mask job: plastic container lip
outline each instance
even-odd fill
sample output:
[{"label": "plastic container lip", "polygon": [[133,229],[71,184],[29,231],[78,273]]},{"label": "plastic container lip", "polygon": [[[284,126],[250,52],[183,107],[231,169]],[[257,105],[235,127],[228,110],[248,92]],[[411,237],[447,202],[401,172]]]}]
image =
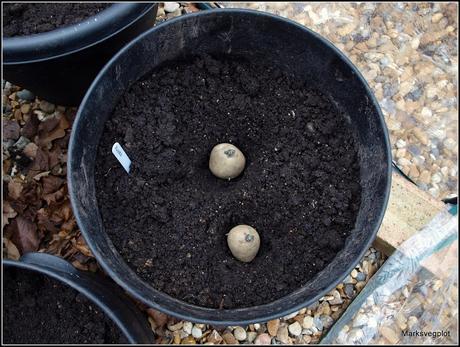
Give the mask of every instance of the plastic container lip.
[{"label": "plastic container lip", "polygon": [[[77,144],[76,135],[77,131],[75,126],[70,138],[68,153],[69,153],[68,168],[70,174],[67,177],[70,200],[78,224],[84,237],[88,240],[88,245],[103,269],[113,280],[127,291],[133,297],[155,309],[177,318],[189,321],[222,326],[244,325],[267,321],[288,315],[301,309],[320,299],[325,293],[329,292],[348,276],[362,258],[373,242],[383,220],[388,203],[391,189],[392,166],[391,147],[389,135],[380,106],[369,85],[359,70],[348,57],[324,37],[310,29],[290,19],[265,12],[247,9],[222,8],[193,13],[173,18],[154,27],[140,35],[124,47],[106,63],[88,89],[79,107],[74,123],[79,125],[84,105],[88,102],[102,77],[118,59],[139,42],[154,32],[161,31],[164,27],[188,18],[193,18],[210,15],[212,13],[236,13],[260,16],[283,22],[301,29],[332,50],[340,59],[346,63],[362,84],[371,103],[375,108],[384,138],[383,149],[386,155],[386,183],[382,190],[382,203],[380,211],[374,222],[374,227],[358,257],[349,263],[347,269],[320,292],[304,301],[291,304],[289,308],[281,308],[286,299],[302,290],[302,287],[283,297],[266,304],[236,309],[229,309],[221,311],[190,304],[161,292],[141,280],[128,283],[119,277],[118,271],[113,268],[112,262],[105,259],[98,245],[94,243],[93,238],[87,231],[84,225],[80,211],[81,206],[76,193],[78,186],[72,174],[77,169],[73,169],[72,152],[81,144]],[[158,299],[154,301],[145,298],[145,292],[154,290]],[[256,310],[266,309],[266,312],[256,315],[250,313]],[[268,310],[276,306],[275,312]],[[190,314],[193,310],[200,314]],[[142,289],[136,288],[136,285],[141,285]],[[181,308],[174,307],[175,304]]]},{"label": "plastic container lip", "polygon": [[[100,300],[98,296],[85,286],[80,284],[79,281],[80,276],[78,270],[62,259],[48,254],[40,254],[41,257],[43,255],[57,259],[49,259],[49,265],[45,259],[45,263],[42,266],[34,263],[29,263],[26,261],[17,261],[6,259],[2,260],[2,272],[3,270],[3,266],[31,271],[36,273],[48,276],[70,287],[84,295],[94,303],[113,321],[128,340],[130,344],[134,344],[139,343],[132,333],[116,315],[115,310]],[[32,257],[36,255],[31,253]],[[52,261],[54,264],[50,266]]]},{"label": "plastic container lip", "polygon": [[[3,52],[3,64],[7,65],[10,64],[39,62],[51,58],[56,58],[68,55],[96,45],[110,38],[135,22],[157,3],[115,3],[111,6],[81,22],[72,25],[66,26],[47,32],[24,36],[2,38]],[[130,13],[129,17],[125,19],[127,13]],[[140,7],[144,10],[139,11]],[[118,28],[115,24],[119,24]]]}]

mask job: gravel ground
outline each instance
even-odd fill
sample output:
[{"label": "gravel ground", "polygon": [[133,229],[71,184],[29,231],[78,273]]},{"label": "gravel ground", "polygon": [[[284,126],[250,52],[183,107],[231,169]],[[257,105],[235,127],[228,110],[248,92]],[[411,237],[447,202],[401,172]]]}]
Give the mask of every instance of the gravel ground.
[{"label": "gravel ground", "polygon": [[[390,132],[395,159],[400,167],[422,188],[439,198],[453,194],[457,188],[457,73],[456,68],[457,60],[456,39],[457,35],[456,4],[413,4],[409,5],[391,4],[305,4],[301,3],[239,4],[235,3],[231,6],[258,8],[292,18],[325,36],[345,52],[360,69],[368,80],[382,106]],[[33,205],[34,216],[24,213],[19,216],[15,209],[18,201],[30,206],[30,180],[42,195],[42,181],[47,175],[66,178],[66,141],[75,110],[54,105],[38,99],[30,92],[3,81],[2,110],[2,123],[9,133],[3,144],[3,184],[11,187],[3,213],[6,225],[3,242],[4,257],[16,258],[26,250],[39,250],[64,257],[81,269],[96,271],[97,265],[80,234],[68,205],[67,191],[64,182]],[[268,344],[317,343],[385,260],[383,255],[371,247],[356,269],[334,290],[314,304],[291,315],[263,324],[255,324],[243,327],[220,328],[180,321],[151,309],[146,309],[150,323],[157,336],[157,343],[215,343]],[[158,21],[196,11],[194,6],[169,4],[159,8]],[[28,138],[23,130],[32,116],[37,118],[43,126],[38,125],[38,134]],[[37,165],[33,177],[23,174],[20,159],[26,156]],[[55,166],[40,170],[42,164],[37,157],[37,148],[44,149],[49,165],[53,159]],[[25,225],[29,234],[14,238],[9,235]],[[59,221],[59,228],[48,226],[44,217]],[[9,230],[8,224],[15,226]]]},{"label": "gravel ground", "polygon": [[369,83],[381,105],[390,133],[393,157],[398,166],[422,189],[441,199],[456,194],[458,182],[458,153],[457,144],[458,133],[457,78],[458,53],[457,44],[458,32],[457,3],[387,3],[383,4],[373,3],[234,3],[222,3],[227,7],[240,7],[261,10],[287,17],[302,24],[324,36],[345,53],[360,70]]},{"label": "gravel ground", "polygon": [[[391,294],[390,299],[382,303],[375,303],[374,297],[368,297],[366,302],[352,320],[343,327],[334,343],[340,344],[452,344],[456,344],[458,340],[458,317],[457,313],[458,297],[458,288],[456,278],[449,278],[444,281],[422,273],[417,273],[407,285]],[[418,331],[444,331],[447,335],[436,338],[417,336],[404,336],[403,331],[413,332]]]}]

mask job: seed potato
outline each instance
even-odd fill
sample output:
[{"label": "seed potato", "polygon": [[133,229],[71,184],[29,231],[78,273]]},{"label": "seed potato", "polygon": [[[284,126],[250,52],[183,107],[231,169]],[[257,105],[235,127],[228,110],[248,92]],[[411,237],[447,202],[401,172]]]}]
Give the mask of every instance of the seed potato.
[{"label": "seed potato", "polygon": [[209,163],[209,167],[211,171],[215,176],[220,178],[229,180],[235,178],[241,174],[245,167],[246,160],[244,154],[235,146],[231,144],[227,143],[222,143],[215,146],[212,150],[210,156]]},{"label": "seed potato", "polygon": [[246,225],[238,225],[230,230],[230,231],[227,235],[227,242],[230,250],[234,257],[239,260],[243,262],[249,262],[253,260],[257,254],[260,247],[260,238],[258,233],[255,229],[250,226]]}]

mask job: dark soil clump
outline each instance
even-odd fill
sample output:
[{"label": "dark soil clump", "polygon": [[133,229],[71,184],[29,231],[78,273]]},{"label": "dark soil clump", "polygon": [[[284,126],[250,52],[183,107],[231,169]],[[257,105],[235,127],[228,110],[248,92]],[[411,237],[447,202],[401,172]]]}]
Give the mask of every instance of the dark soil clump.
[{"label": "dark soil clump", "polygon": [[[202,57],[186,62],[175,62],[150,73],[133,85],[120,100],[105,128],[99,148],[95,173],[98,203],[105,229],[122,256],[141,277],[159,290],[190,303],[211,308],[238,308],[267,303],[286,295],[304,285],[329,263],[343,247],[345,240],[353,228],[360,203],[359,167],[355,142],[347,118],[327,96],[303,82],[274,68],[239,60],[227,60]],[[209,154],[214,145],[225,142],[234,143],[247,158],[246,168],[240,177],[227,181],[214,177],[208,167]],[[237,224],[252,225],[259,233],[262,241],[259,253],[251,263],[242,263],[233,258],[226,244],[226,233]],[[119,142],[132,160],[131,174],[127,175],[111,153],[112,144]]]},{"label": "dark soil clump", "polygon": [[8,37],[28,35],[51,31],[60,27],[75,24],[84,20],[89,17],[94,15],[112,5],[111,3],[5,3],[3,6],[3,36]]},{"label": "dark soil clump", "polygon": [[98,344],[127,343],[127,339],[122,334],[118,327],[94,304],[83,295],[51,278],[25,270],[8,269],[4,272],[3,283],[4,287],[3,296],[3,342],[7,344],[63,344],[67,343],[76,344]]}]

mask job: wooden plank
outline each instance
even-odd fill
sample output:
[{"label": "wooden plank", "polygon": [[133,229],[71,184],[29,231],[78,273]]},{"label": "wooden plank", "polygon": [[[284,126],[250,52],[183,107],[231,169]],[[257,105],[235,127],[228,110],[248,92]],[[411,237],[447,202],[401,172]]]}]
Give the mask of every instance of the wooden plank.
[{"label": "wooden plank", "polygon": [[398,246],[413,235],[424,226],[437,214],[446,208],[444,203],[433,198],[430,194],[426,193],[397,173],[393,173],[391,191],[387,211],[373,246],[388,256],[391,255]]}]

